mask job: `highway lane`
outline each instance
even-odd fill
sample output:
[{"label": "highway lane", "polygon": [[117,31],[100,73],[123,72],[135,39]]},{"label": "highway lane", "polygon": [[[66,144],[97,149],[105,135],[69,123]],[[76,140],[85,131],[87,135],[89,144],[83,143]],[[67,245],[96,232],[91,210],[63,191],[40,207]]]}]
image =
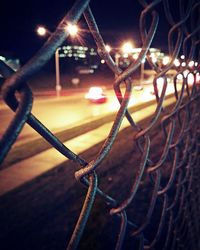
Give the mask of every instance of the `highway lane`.
[{"label": "highway lane", "polygon": [[[56,132],[68,128],[72,127],[76,124],[81,124],[91,119],[105,115],[111,112],[116,112],[119,108],[119,104],[113,90],[109,89],[105,89],[105,93],[108,98],[107,102],[102,104],[94,104],[85,99],[85,95],[87,91],[87,89],[75,92],[72,94],[66,96],[62,96],[58,98],[54,97],[45,97],[35,98],[34,100],[32,112],[47,128],[54,132]],[[140,91],[133,89],[130,101],[128,106],[131,106],[154,99],[156,98],[152,93],[152,86],[147,85]],[[3,134],[14,116],[14,112],[11,111],[6,105],[1,102],[0,109],[0,119],[1,123],[0,130],[0,138]],[[16,144],[20,144],[32,139],[36,138],[40,136],[30,126],[26,124],[23,129],[18,138]],[[171,85],[169,85],[167,92],[170,93],[174,90]]]}]

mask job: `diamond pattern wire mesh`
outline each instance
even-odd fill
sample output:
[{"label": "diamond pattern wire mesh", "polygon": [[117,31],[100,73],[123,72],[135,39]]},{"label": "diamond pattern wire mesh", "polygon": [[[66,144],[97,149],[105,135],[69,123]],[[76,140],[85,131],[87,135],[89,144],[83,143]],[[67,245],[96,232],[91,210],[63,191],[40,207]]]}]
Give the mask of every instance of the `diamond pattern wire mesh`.
[{"label": "diamond pattern wire mesh", "polygon": [[[140,32],[142,44],[142,49],[137,60],[129,65],[127,69],[123,70],[118,67],[111,56],[106,50],[104,41],[99,30],[92,11],[89,6],[89,0],[77,0],[71,9],[59,24],[55,31],[35,56],[28,61],[22,68],[14,72],[0,60],[0,70],[5,79],[2,88],[2,95],[5,102],[16,113],[0,141],[0,162],[2,162],[26,123],[32,127],[54,147],[69,159],[80,165],[80,169],[75,172],[75,178],[87,188],[87,193],[78,219],[70,240],[67,244],[67,249],[74,249],[78,247],[94,204],[94,200],[97,195],[103,199],[110,208],[110,214],[120,218],[120,226],[118,230],[118,237],[114,249],[121,249],[126,240],[127,228],[131,231],[131,236],[139,242],[134,249],[200,249],[200,181],[200,173],[199,169],[200,163],[200,128],[199,124],[200,112],[199,106],[200,102],[199,77],[199,64],[191,68],[187,66],[190,60],[199,61],[200,24],[199,19],[200,1],[179,1],[180,13],[180,20],[173,16],[169,0],[156,0],[152,1],[138,0],[144,9],[140,14]],[[77,23],[83,14],[98,49],[99,56],[105,61],[115,76],[113,88],[119,101],[120,105],[111,129],[101,149],[93,160],[88,162],[77,155],[59,141],[31,112],[33,99],[31,91],[26,81],[42,67],[54,54],[57,47],[61,45],[69,34],[63,28],[67,22]],[[137,146],[141,156],[136,176],[132,180],[132,184],[129,191],[129,195],[119,202],[98,187],[98,177],[96,170],[109,154],[119,130],[121,123],[126,116],[135,134],[133,140]],[[127,108],[131,96],[132,82],[131,78],[136,70],[141,66],[141,62],[145,57],[156,74],[153,84],[157,105],[150,122],[143,127],[136,124]],[[168,36],[168,46],[170,58],[170,62],[165,66],[153,62],[149,50],[159,24],[159,14],[156,9],[158,5],[163,5],[165,12],[166,18],[171,27]],[[129,213],[129,206],[135,202],[136,194],[141,190],[141,181],[144,176],[149,177],[152,188],[149,192],[150,198],[147,211],[143,214],[143,222],[137,225]],[[177,70],[177,74],[173,77],[175,102],[171,110],[166,111],[163,106],[168,83],[166,73],[173,67],[174,61],[182,52],[186,57],[186,66],[181,65]],[[158,122],[161,126],[165,144],[161,155],[155,159],[151,159],[150,151],[153,150],[149,135]],[[163,77],[164,81],[161,93],[158,92],[157,81],[158,77]],[[182,75],[181,91],[176,90],[179,81],[178,76]],[[189,75],[193,75],[194,81],[192,85],[188,84]],[[145,229],[154,221],[154,226],[151,231]],[[121,83],[125,84],[125,94],[121,93]],[[154,216],[157,208],[159,211],[156,220]],[[147,19],[151,19],[147,26]],[[187,74],[183,74],[187,68]],[[156,204],[159,203],[159,209]]]}]

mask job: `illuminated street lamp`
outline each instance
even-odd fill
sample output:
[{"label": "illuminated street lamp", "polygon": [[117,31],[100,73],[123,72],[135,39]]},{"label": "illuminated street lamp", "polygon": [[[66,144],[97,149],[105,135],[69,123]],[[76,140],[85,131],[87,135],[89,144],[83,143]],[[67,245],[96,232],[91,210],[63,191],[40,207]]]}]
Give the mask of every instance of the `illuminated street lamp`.
[{"label": "illuminated street lamp", "polygon": [[37,31],[38,35],[41,36],[45,36],[47,33],[47,29],[46,28],[42,26],[38,26]]},{"label": "illuminated street lamp", "polygon": [[121,47],[123,53],[125,54],[129,54],[133,52],[133,46],[131,42],[126,42],[122,45],[122,49]]},{"label": "illuminated street lamp", "polygon": [[66,27],[66,31],[68,31],[71,36],[74,37],[76,36],[79,30],[78,31],[78,26],[74,24],[68,23],[68,25]]},{"label": "illuminated street lamp", "polygon": [[193,60],[189,62],[188,65],[191,69],[195,64],[195,62]]},{"label": "illuminated street lamp", "polygon": [[177,67],[181,66],[180,65],[180,61],[176,58],[174,61],[174,65]]},{"label": "illuminated street lamp", "polygon": [[[108,45],[105,45],[105,50],[110,53],[113,49],[115,53],[114,55],[115,57],[115,62],[116,66],[119,66],[120,59],[123,55],[123,58],[128,58],[130,54],[132,59],[133,58],[135,60],[138,58],[139,52],[137,52],[141,50],[135,49],[134,48],[133,43],[131,41],[125,42],[124,42],[120,48],[112,48]],[[144,78],[144,67],[145,59],[143,59],[141,63],[141,76],[140,82],[142,82]],[[142,88],[141,83],[139,87],[138,85],[138,89],[140,89]],[[105,63],[104,59],[103,62],[101,60],[101,63]]]},{"label": "illuminated street lamp", "polygon": [[[59,98],[62,87],[60,83],[60,73],[59,56],[59,49],[61,48],[57,48],[55,52],[55,62],[56,80],[56,94]],[[68,24],[65,28],[66,32],[69,32],[69,35],[73,37],[75,37],[77,35],[78,31],[78,26],[74,24],[68,23]],[[44,26],[39,26],[37,29],[37,31],[38,35],[43,36],[45,36],[47,34],[51,34],[51,32],[47,30]]]},{"label": "illuminated street lamp", "polygon": [[182,62],[181,65],[182,67],[186,67],[186,62]]},{"label": "illuminated street lamp", "polygon": [[167,65],[170,61],[170,57],[169,56],[165,56],[163,59],[163,65]]},{"label": "illuminated street lamp", "polygon": [[[133,43],[131,41],[127,41],[129,42],[125,42],[122,46],[121,49],[123,53],[123,57],[126,58],[129,56],[130,53],[132,56],[132,58],[134,58],[133,56],[134,48]],[[140,81],[139,85],[134,87],[139,90],[143,89],[142,88],[142,84],[141,83],[143,82],[144,78],[144,67],[145,59],[143,59],[141,63]],[[138,58],[138,55],[137,56]]]},{"label": "illuminated street lamp", "polygon": [[112,49],[111,48],[109,45],[105,45],[105,48],[108,53],[110,53]]}]

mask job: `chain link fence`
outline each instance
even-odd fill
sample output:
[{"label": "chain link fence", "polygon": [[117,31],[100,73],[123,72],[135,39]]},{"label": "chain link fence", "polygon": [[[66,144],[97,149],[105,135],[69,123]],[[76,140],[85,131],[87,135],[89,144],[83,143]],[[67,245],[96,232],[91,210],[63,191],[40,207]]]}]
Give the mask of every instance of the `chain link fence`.
[{"label": "chain link fence", "polygon": [[[143,9],[140,15],[139,25],[142,48],[136,61],[130,64],[124,71],[116,64],[112,56],[108,53],[102,36],[89,5],[90,0],[77,0],[70,10],[59,24],[57,28],[40,50],[21,68],[15,73],[0,60],[0,71],[5,79],[1,91],[4,102],[16,113],[0,141],[0,162],[2,162],[15,142],[23,127],[27,123],[55,148],[67,158],[77,163],[81,167],[75,173],[75,179],[87,188],[87,193],[78,219],[70,240],[67,244],[68,250],[77,248],[87,225],[87,221],[93,208],[95,197],[100,196],[110,208],[110,214],[120,218],[120,226],[118,230],[118,237],[114,249],[122,249],[125,243],[127,231],[140,243],[134,249],[188,249],[195,250],[200,249],[200,173],[199,169],[200,163],[200,131],[199,120],[200,116],[199,63],[189,66],[190,61],[199,62],[200,24],[200,1],[179,1],[179,17],[173,15],[172,8],[172,1],[166,0],[156,0],[152,1],[138,0]],[[83,15],[98,49],[99,56],[104,60],[115,76],[113,87],[115,93],[119,101],[120,105],[111,129],[101,149],[93,160],[88,162],[63,145],[31,112],[33,99],[32,93],[26,81],[39,70],[54,55],[55,51],[69,35],[63,27],[69,22],[76,24]],[[129,195],[120,202],[116,200],[103,190],[98,187],[98,176],[96,171],[109,153],[116,138],[123,119],[127,119],[135,134],[133,141],[137,146],[141,155],[141,160],[129,191]],[[148,63],[155,72],[155,76],[152,84],[154,88],[155,98],[157,103],[155,111],[149,123],[144,127],[140,127],[133,119],[127,107],[131,96],[132,80],[135,71],[140,67],[142,62],[146,58]],[[168,49],[170,60],[167,65],[159,65],[152,60],[150,52],[152,41],[157,31],[159,23],[159,14],[156,7],[163,5],[166,19],[171,27],[168,34]],[[148,205],[148,209],[143,216],[143,222],[139,225],[135,223],[128,211],[129,206],[135,202],[135,197],[141,187],[140,183],[144,175],[148,176],[153,187],[149,194],[151,198]],[[176,73],[173,78],[175,102],[172,109],[166,111],[163,106],[168,84],[167,72],[174,67],[174,62],[181,54],[185,54],[185,63],[176,68]],[[149,135],[159,121],[162,129],[164,145],[162,153],[157,159],[151,159],[150,153],[152,144]],[[161,76],[164,80],[162,91],[158,92],[157,80]],[[154,215],[158,200],[162,210],[155,221]],[[151,223],[155,224],[150,234],[146,229]],[[125,87],[125,93],[121,91],[122,82]],[[179,92],[177,86],[181,82],[181,89]],[[193,82],[189,84],[192,75]]]}]

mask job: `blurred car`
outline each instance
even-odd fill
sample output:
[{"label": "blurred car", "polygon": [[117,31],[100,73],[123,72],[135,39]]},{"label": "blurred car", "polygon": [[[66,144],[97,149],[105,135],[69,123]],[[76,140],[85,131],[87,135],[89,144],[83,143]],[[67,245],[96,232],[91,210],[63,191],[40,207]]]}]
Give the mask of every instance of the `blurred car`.
[{"label": "blurred car", "polygon": [[80,67],[76,67],[76,70],[78,74],[93,74],[94,73],[94,69],[90,67],[78,66]]},{"label": "blurred car", "polygon": [[103,89],[100,87],[91,87],[88,92],[85,96],[86,99],[93,103],[105,103],[107,101],[107,97],[106,96],[103,92]]}]

